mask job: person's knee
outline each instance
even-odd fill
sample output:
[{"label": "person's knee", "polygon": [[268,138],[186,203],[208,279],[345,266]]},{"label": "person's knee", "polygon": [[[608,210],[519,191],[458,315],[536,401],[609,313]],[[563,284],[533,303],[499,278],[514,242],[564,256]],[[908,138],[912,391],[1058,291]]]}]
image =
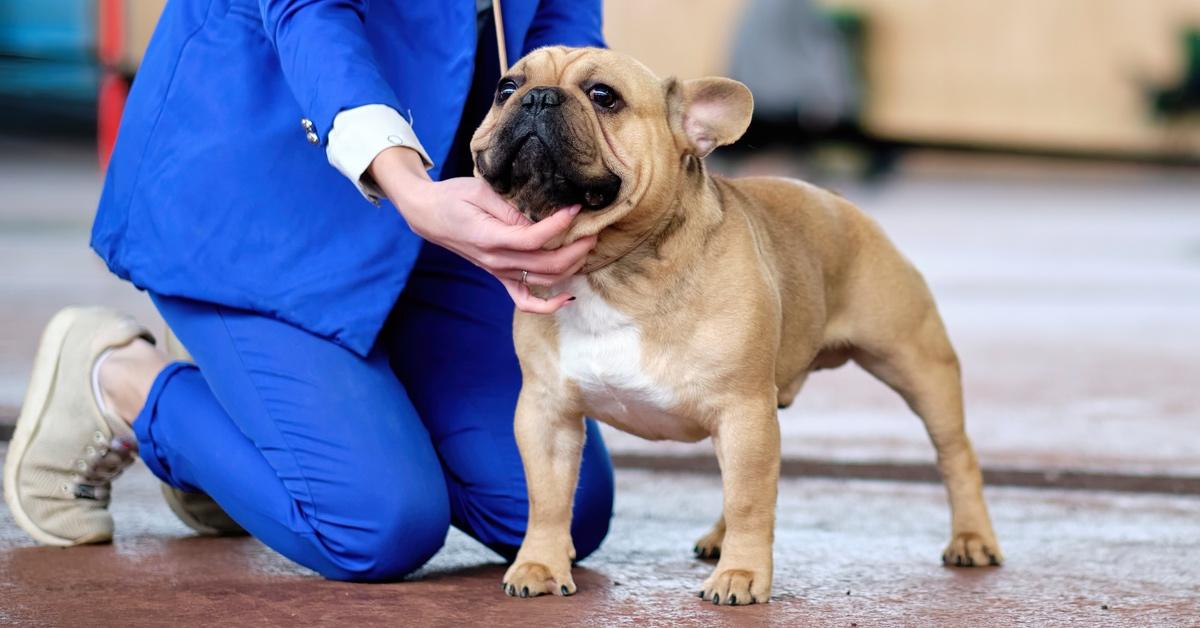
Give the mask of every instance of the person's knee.
[{"label": "person's knee", "polygon": [[333,580],[356,581],[383,581],[398,580],[422,566],[442,547],[450,525],[449,507],[445,500],[429,499],[410,501],[396,498],[389,500],[373,513],[366,525],[341,526],[331,529],[328,525],[321,532],[326,538],[325,545],[331,557],[327,568],[317,570],[325,577]]}]

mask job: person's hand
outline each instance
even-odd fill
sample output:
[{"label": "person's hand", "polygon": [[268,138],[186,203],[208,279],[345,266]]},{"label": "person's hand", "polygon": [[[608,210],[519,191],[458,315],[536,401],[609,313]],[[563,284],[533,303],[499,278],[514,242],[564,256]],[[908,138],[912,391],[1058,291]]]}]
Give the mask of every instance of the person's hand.
[{"label": "person's hand", "polygon": [[579,271],[595,242],[594,235],[553,250],[541,250],[545,245],[567,229],[581,207],[575,206],[562,209],[546,219],[533,223],[493,191],[484,181],[473,178],[456,178],[434,183],[429,179],[419,155],[408,148],[394,147],[381,152],[369,167],[368,174],[395,205],[415,233],[458,254],[497,277],[507,290],[519,310],[534,313],[553,313],[574,297],[564,292],[545,300],[533,295],[527,284],[548,286],[561,282]]}]

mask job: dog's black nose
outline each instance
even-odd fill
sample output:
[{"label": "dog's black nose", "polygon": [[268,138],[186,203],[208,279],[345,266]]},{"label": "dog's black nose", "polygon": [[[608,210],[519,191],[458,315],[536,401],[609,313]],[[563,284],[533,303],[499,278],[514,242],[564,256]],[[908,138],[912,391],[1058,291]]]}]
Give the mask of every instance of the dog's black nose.
[{"label": "dog's black nose", "polygon": [[564,95],[558,87],[537,87],[531,89],[522,97],[521,102],[523,108],[527,110],[532,114],[536,114],[547,108],[560,106]]}]

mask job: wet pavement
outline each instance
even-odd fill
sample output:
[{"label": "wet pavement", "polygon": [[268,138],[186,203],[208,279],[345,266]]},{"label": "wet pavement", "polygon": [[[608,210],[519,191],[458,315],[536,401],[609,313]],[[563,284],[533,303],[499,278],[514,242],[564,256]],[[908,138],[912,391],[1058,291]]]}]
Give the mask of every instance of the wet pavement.
[{"label": "wet pavement", "polygon": [[403,583],[367,585],[327,582],[249,539],[193,538],[159,499],[155,479],[139,464],[116,483],[113,510],[118,532],[112,545],[62,549],[33,546],[0,507],[0,624],[60,626],[215,625],[581,625],[1066,626],[1187,626],[1200,624],[1200,498],[999,488],[989,490],[993,518],[1008,561],[1002,568],[961,569],[942,567],[937,559],[947,536],[948,516],[941,489],[935,485],[805,479],[784,480],[778,513],[774,591],[770,604],[754,607],[716,607],[694,596],[712,564],[689,556],[693,540],[705,531],[720,507],[720,486],[716,476],[619,470],[616,510],[611,534],[599,551],[575,569],[579,593],[571,598],[509,599],[499,589],[504,567],[496,556],[456,530],[430,564]]}]

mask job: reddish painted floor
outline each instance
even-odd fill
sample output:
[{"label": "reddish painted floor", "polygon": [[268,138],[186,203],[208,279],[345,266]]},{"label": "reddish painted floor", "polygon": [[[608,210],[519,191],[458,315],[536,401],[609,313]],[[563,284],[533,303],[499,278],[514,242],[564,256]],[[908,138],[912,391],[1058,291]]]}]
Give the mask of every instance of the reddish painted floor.
[{"label": "reddish painted floor", "polygon": [[937,557],[946,538],[947,514],[940,488],[933,485],[788,479],[781,484],[774,593],[770,605],[737,608],[715,607],[694,597],[711,565],[690,556],[690,548],[720,508],[720,488],[716,477],[620,470],[617,509],[610,536],[600,550],[575,571],[580,594],[570,598],[507,599],[499,589],[503,566],[495,556],[460,533],[452,532],[444,549],[410,581],[380,586],[326,582],[249,539],[192,538],[159,500],[155,480],[139,465],[117,483],[113,510],[119,532],[113,545],[64,549],[35,547],[0,507],[0,624],[61,626],[176,625],[611,625],[1056,626],[1186,626],[1200,623],[1200,498],[1006,489],[989,491],[996,527],[1008,559],[1005,567],[965,570],[941,567]]}]

